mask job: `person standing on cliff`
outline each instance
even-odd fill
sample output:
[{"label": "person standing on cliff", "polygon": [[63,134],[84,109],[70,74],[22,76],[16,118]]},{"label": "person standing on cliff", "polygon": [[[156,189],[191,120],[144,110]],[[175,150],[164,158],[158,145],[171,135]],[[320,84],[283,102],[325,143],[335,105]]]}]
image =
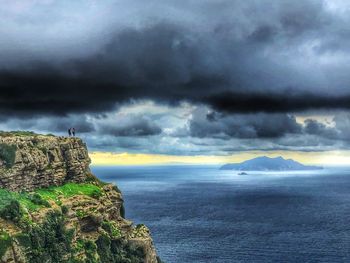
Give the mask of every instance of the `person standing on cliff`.
[{"label": "person standing on cliff", "polygon": [[69,127],[68,132],[69,137],[71,137],[72,133],[71,128],[70,129]]},{"label": "person standing on cliff", "polygon": [[72,134],[74,138],[75,136],[75,128],[73,126],[72,130]]}]

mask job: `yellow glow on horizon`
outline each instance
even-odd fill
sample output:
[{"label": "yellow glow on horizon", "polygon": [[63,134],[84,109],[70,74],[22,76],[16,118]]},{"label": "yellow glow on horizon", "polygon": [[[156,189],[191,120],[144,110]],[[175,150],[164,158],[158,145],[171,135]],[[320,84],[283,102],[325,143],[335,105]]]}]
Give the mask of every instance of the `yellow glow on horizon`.
[{"label": "yellow glow on horizon", "polygon": [[209,156],[203,155],[187,156],[152,154],[122,153],[100,152],[92,152],[90,156],[93,165],[154,165],[177,164],[219,164],[241,162],[253,158],[264,155],[264,156],[273,157],[281,156],[287,159],[291,158],[296,161],[306,164],[323,165],[346,165],[350,164],[350,151],[338,151],[316,152],[280,151],[271,151],[267,152],[261,151],[253,151],[251,152],[242,152],[226,156]]}]

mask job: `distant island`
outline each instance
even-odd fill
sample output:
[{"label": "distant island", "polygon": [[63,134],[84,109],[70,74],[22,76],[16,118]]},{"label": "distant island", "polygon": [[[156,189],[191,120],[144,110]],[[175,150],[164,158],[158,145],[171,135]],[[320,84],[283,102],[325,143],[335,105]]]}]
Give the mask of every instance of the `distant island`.
[{"label": "distant island", "polygon": [[312,166],[304,165],[291,159],[285,159],[282,157],[271,158],[264,156],[255,158],[239,163],[232,163],[223,165],[220,169],[223,170],[251,171],[287,171],[314,170],[323,169],[323,167],[317,166]]}]

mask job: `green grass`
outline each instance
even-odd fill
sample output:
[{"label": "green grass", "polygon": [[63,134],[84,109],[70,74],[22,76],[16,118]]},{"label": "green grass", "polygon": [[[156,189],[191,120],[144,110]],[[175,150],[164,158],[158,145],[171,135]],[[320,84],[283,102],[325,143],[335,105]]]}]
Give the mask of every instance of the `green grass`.
[{"label": "green grass", "polygon": [[30,131],[0,131],[0,137],[13,137],[17,136],[26,137],[32,137],[40,135],[41,136],[55,137],[55,135],[48,133],[50,134],[38,134],[34,132]]},{"label": "green grass", "polygon": [[0,137],[4,137],[17,136],[33,136],[37,135],[36,133],[29,131],[0,131]]},{"label": "green grass", "polygon": [[42,206],[35,204],[31,201],[30,195],[26,193],[18,193],[9,191],[4,189],[0,189],[0,210],[1,210],[11,203],[12,200],[16,200],[25,208],[31,211],[33,211]]},{"label": "green grass", "polygon": [[103,194],[101,190],[98,186],[90,184],[82,184],[68,183],[64,185],[56,187],[45,188],[37,190],[36,189],[36,193],[40,194],[44,200],[48,200],[59,201],[59,197],[62,196],[66,198],[78,195],[86,195],[92,197],[96,196],[96,193],[101,194]]},{"label": "green grass", "polygon": [[[38,195],[40,195],[41,199],[47,201],[51,200],[57,202],[55,203],[60,203],[60,196],[67,198],[78,195],[86,195],[92,197],[96,196],[96,192],[102,194],[101,190],[98,186],[89,184],[79,184],[69,183],[62,186],[54,187],[39,189],[35,191],[34,195],[29,193],[18,193],[9,191],[4,189],[0,189],[0,211],[6,206],[11,203],[12,200],[17,200],[22,206],[30,211],[34,211],[40,208],[47,206],[44,202],[38,202]],[[35,196],[35,198],[32,197]]]}]

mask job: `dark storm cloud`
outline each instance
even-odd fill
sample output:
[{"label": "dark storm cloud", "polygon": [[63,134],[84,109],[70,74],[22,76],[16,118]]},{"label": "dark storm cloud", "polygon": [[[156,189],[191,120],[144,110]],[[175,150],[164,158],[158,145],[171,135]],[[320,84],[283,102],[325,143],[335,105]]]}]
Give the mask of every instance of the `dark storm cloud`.
[{"label": "dark storm cloud", "polygon": [[326,126],[325,124],[313,119],[306,119],[303,128],[303,134],[311,135],[315,135],[319,138],[334,141],[341,141],[349,146],[350,140],[350,136],[349,132],[350,128],[350,115],[347,113],[339,113],[334,116],[333,121],[334,125],[330,126]]},{"label": "dark storm cloud", "polygon": [[21,120],[14,118],[7,120],[3,120],[3,125],[6,125],[7,128],[13,130],[34,130],[43,133],[43,132],[50,133],[62,133],[66,134],[69,128],[74,127],[80,133],[91,133],[96,131],[94,126],[92,122],[87,119],[86,116],[76,115],[69,115],[71,116],[59,117],[47,117],[35,118],[21,119]]},{"label": "dark storm cloud", "polygon": [[156,124],[150,120],[144,118],[139,116],[140,117],[135,117],[128,119],[123,120],[116,123],[102,123],[99,128],[99,134],[104,135],[110,135],[118,137],[133,137],[144,136],[159,135],[163,130]]},{"label": "dark storm cloud", "polygon": [[302,126],[296,122],[295,117],[284,114],[266,114],[262,113],[256,114],[248,114],[220,115],[220,114],[211,112],[205,115],[205,110],[199,109],[193,113],[189,126],[189,131],[191,136],[203,138],[208,137],[227,139],[234,138],[276,138],[281,137],[287,134],[300,134],[302,131]]},{"label": "dark storm cloud", "polygon": [[[24,129],[64,135],[69,127],[74,127],[94,150],[149,152],[171,154],[220,154],[240,150],[297,150],[310,151],[348,148],[350,144],[350,117],[346,112],[350,107],[350,18],[346,2],[325,0],[287,1],[226,0],[178,1],[163,0],[107,1],[55,1],[27,0],[6,3],[0,6],[0,129]],[[312,118],[301,124],[293,115],[321,115],[334,115],[333,126]]]},{"label": "dark storm cloud", "polygon": [[61,115],[71,112],[98,112],[111,109],[118,102],[126,102],[131,99],[149,98],[161,101],[174,102],[186,99],[192,100],[198,95],[199,89],[206,93],[213,87],[222,83],[220,70],[209,67],[204,67],[205,61],[201,56],[201,52],[195,48],[197,44],[187,40],[180,29],[171,25],[158,25],[141,31],[127,30],[117,35],[105,48],[101,54],[78,60],[72,60],[58,66],[45,63],[36,63],[0,72],[0,88],[1,92],[0,103],[0,110],[14,114],[46,113]]},{"label": "dark storm cloud", "polygon": [[46,122],[40,123],[36,123],[30,128],[42,129],[44,130],[58,132],[65,131],[69,128],[74,127],[76,131],[79,131],[79,133],[91,133],[96,131],[94,126],[92,122],[81,116],[71,116],[71,117],[47,119]]},{"label": "dark storm cloud", "polygon": [[317,135],[322,137],[331,138],[337,138],[339,134],[339,132],[337,132],[337,129],[333,127],[327,127],[326,125],[315,120],[309,119],[308,118],[305,122],[305,126],[304,129],[307,134]]},{"label": "dark storm cloud", "polygon": [[68,128],[74,127],[77,133],[81,135],[82,133],[87,134],[92,134],[100,136],[110,135],[114,137],[133,137],[157,135],[161,134],[162,130],[157,124],[150,119],[139,115],[135,115],[131,114],[123,117],[119,117],[109,118],[106,116],[93,115],[88,117],[80,114],[78,115],[72,115],[61,117],[43,117],[23,120],[15,119],[8,120],[3,123],[10,129],[15,130],[34,130],[38,132],[53,132],[66,135]]},{"label": "dark storm cloud", "polygon": [[295,112],[316,109],[323,109],[327,110],[336,109],[350,109],[350,95],[339,95],[313,94],[308,91],[295,93],[292,89],[286,89],[282,92],[249,92],[251,93],[242,92],[238,93],[226,92],[208,97],[203,100],[217,110],[227,112],[285,112]]},{"label": "dark storm cloud", "polygon": [[[123,2],[124,11],[140,10],[137,16],[130,16],[130,21],[117,21],[117,16],[107,12],[99,23],[82,25],[83,29],[90,27],[101,35],[89,33],[86,40],[76,39],[74,33],[68,34],[61,14],[47,20],[47,28],[52,27],[53,33],[38,35],[38,18],[30,15],[28,30],[33,26],[33,42],[19,42],[22,38],[11,32],[24,32],[22,28],[26,20],[7,21],[5,16],[2,20],[10,25],[18,23],[18,30],[2,29],[9,37],[4,37],[0,46],[0,55],[3,59],[0,63],[0,112],[1,116],[64,115],[71,113],[102,112],[110,110],[118,103],[126,103],[131,99],[150,99],[164,103],[177,103],[182,100],[207,104],[219,111],[228,112],[286,112],[310,109],[334,109],[350,107],[350,80],[345,73],[349,70],[348,62],[336,52],[346,52],[346,46],[332,46],[334,38],[339,43],[347,43],[350,39],[347,28],[349,21],[328,10],[324,1],[302,1],[202,1],[198,2],[186,1],[153,1],[152,10],[139,0],[134,3]],[[57,44],[71,38],[77,40],[72,49]],[[325,57],[321,64],[318,56],[332,54],[330,62]],[[115,3],[105,8],[119,12]],[[168,10],[170,15],[163,15],[162,9]],[[72,22],[72,32],[79,32]],[[65,5],[60,5],[58,10],[65,11]],[[65,38],[60,39],[60,29]],[[43,20],[40,28],[46,28]],[[338,67],[334,71],[334,59]],[[329,87],[333,90],[330,96]]]},{"label": "dark storm cloud", "polygon": [[[229,144],[231,140],[239,139],[241,146],[226,147],[224,151],[231,151],[239,149],[246,148],[251,150],[261,148],[265,149],[284,150],[320,151],[330,149],[347,149],[350,144],[350,137],[349,133],[350,127],[350,115],[347,113],[338,113],[334,117],[331,125],[327,125],[315,119],[306,119],[303,123],[297,122],[295,117],[288,114],[279,113],[235,114],[224,114],[216,112],[210,112],[205,108],[199,108],[193,113],[188,125],[188,129],[182,129],[182,137],[185,137],[185,131],[187,131],[187,136],[204,139],[217,139],[225,141]],[[214,142],[218,145],[218,142]]]}]

